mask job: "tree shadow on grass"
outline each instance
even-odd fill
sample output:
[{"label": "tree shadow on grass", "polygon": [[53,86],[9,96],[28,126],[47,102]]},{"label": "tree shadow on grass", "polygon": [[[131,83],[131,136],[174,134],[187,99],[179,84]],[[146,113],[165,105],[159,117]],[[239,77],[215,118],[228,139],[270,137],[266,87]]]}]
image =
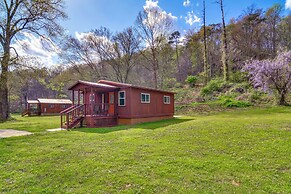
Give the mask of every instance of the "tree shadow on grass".
[{"label": "tree shadow on grass", "polygon": [[168,126],[177,124],[194,120],[194,118],[192,119],[186,118],[188,119],[172,118],[174,119],[169,119],[153,122],[148,122],[139,124],[131,125],[123,125],[111,127],[95,128],[76,128],[71,131],[76,131],[88,133],[98,133],[102,134],[107,133],[124,130],[128,130],[133,128],[137,128],[144,129],[154,130],[158,128],[166,127]]}]

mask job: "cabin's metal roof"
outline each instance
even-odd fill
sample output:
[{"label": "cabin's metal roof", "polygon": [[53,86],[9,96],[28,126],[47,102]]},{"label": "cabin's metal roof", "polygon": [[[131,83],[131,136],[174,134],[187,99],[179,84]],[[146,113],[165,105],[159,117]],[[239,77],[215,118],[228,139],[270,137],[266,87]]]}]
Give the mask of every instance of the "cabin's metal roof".
[{"label": "cabin's metal roof", "polygon": [[37,100],[27,100],[27,103],[32,104],[38,104],[40,102]]},{"label": "cabin's metal roof", "polygon": [[138,86],[131,84],[116,82],[105,80],[101,80],[97,82],[100,84],[100,83],[104,84],[111,85],[119,87],[130,87],[140,89],[155,91],[164,93],[168,93],[177,94],[174,92],[166,91],[158,89],[150,88],[148,87]]},{"label": "cabin's metal roof", "polygon": [[131,84],[116,82],[105,80],[99,80],[96,84],[95,82],[91,82],[79,80],[75,84],[68,88],[70,90],[74,90],[72,89],[78,85],[78,84],[82,84],[88,86],[98,88],[109,89],[107,88],[113,89],[117,89],[121,88],[130,87],[140,89],[155,91],[166,93],[170,93],[175,94],[175,92],[164,91],[162,90],[151,88],[146,87],[138,86]]},{"label": "cabin's metal roof", "polygon": [[44,104],[72,104],[72,101],[68,99],[50,99],[38,98],[39,103]]},{"label": "cabin's metal roof", "polygon": [[76,83],[67,89],[71,90],[76,86],[79,84],[82,84],[88,86],[99,88],[106,88],[117,89],[118,87],[111,85],[99,83],[93,82],[91,82],[79,80],[79,81],[76,82]]}]

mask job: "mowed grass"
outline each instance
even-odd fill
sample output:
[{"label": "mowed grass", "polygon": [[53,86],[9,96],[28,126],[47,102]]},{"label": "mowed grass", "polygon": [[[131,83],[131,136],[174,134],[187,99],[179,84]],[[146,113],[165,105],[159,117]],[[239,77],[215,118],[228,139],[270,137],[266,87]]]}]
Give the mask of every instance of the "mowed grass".
[{"label": "mowed grass", "polygon": [[23,130],[35,133],[36,132],[42,132],[47,130],[45,129],[49,129],[60,128],[60,116],[33,116],[29,117],[25,116],[26,117],[21,117],[21,115],[12,115],[12,117],[11,121],[8,122],[0,123],[0,130],[3,129],[10,129]]},{"label": "mowed grass", "polygon": [[[27,121],[37,128],[29,127],[29,131],[39,132],[31,136],[9,138],[0,140],[0,193],[145,193],[291,193],[291,107],[276,107],[261,109],[246,109],[200,116],[183,117],[164,121],[143,124],[132,126],[121,126],[110,128],[88,129],[84,128],[71,131],[52,132],[41,132],[43,128],[54,128],[54,126],[44,127],[40,124],[35,124],[38,118],[32,122],[29,118],[18,118],[22,121],[11,122],[15,129],[18,123],[23,127]],[[10,123],[0,124],[0,128]]]}]

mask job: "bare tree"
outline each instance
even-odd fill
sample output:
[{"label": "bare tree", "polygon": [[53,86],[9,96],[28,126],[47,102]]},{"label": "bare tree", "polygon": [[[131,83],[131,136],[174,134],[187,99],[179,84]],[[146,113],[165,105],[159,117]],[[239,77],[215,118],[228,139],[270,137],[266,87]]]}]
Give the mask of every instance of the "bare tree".
[{"label": "bare tree", "polygon": [[145,10],[139,13],[136,20],[137,27],[137,31],[144,45],[143,49],[141,51],[142,56],[145,58],[148,63],[145,67],[153,73],[154,85],[155,88],[158,88],[158,72],[160,65],[158,58],[160,52],[163,45],[167,43],[168,33],[171,31],[173,24],[172,18],[171,18],[166,14],[157,10]]},{"label": "bare tree", "polygon": [[224,81],[228,81],[229,79],[229,70],[228,57],[228,53],[227,48],[228,50],[227,41],[227,37],[225,21],[224,15],[224,11],[223,0],[221,0],[219,1],[222,17],[222,58],[221,58],[223,66],[223,75]]},{"label": "bare tree", "polygon": [[209,75],[209,70],[208,57],[207,52],[208,54],[207,47],[207,42],[206,21],[206,9],[205,0],[203,0],[203,35],[204,51],[203,55],[204,67],[204,84],[206,85],[208,83]]},{"label": "bare tree", "polygon": [[[1,64],[0,87],[0,120],[6,120],[9,116],[9,112],[8,91],[7,82],[9,77],[8,73],[9,67],[17,57],[17,53],[15,49],[10,46],[16,38],[21,35],[21,32],[30,32],[42,36],[46,34],[50,36],[54,36],[62,32],[62,28],[60,26],[57,22],[59,19],[67,17],[63,11],[64,7],[63,0],[44,0],[40,1],[30,0],[1,0],[0,5],[0,42],[1,46],[0,49],[1,53],[0,60]],[[14,51],[13,53],[10,51]]]},{"label": "bare tree", "polygon": [[81,71],[83,64],[91,70],[90,72],[93,78],[94,79],[98,80],[99,79],[106,78],[104,77],[103,64],[99,62],[101,61],[99,59],[99,54],[94,51],[91,45],[92,43],[88,40],[85,38],[81,40],[78,39],[73,37],[67,37],[67,39],[64,44],[60,56],[64,61],[64,63],[71,65],[81,76],[85,76],[83,71]]},{"label": "bare tree", "polygon": [[266,35],[267,36],[266,40],[268,49],[272,58],[274,58],[277,54],[277,46],[279,37],[278,36],[278,26],[281,21],[280,15],[282,11],[282,7],[280,4],[276,4],[274,5],[266,11],[265,16],[266,19],[265,22],[267,26]]},{"label": "bare tree", "polygon": [[113,45],[113,49],[109,50],[108,49],[105,53],[108,57],[108,62],[114,70],[117,81],[124,83],[128,82],[129,77],[130,73],[135,65],[136,65],[137,56],[137,52],[139,49],[139,41],[137,37],[137,35],[134,29],[130,27],[121,32],[114,35],[112,39]]},{"label": "bare tree", "polygon": [[287,50],[291,50],[291,18],[291,13],[283,18],[282,19],[279,25],[279,43],[281,46],[283,48]]},{"label": "bare tree", "polygon": [[[135,62],[136,58],[136,54],[139,49],[139,42],[136,34],[134,29],[130,27],[121,32],[117,33],[113,36],[110,30],[104,27],[100,27],[100,28],[93,31],[85,34],[83,37],[78,39],[70,36],[64,46],[64,51],[61,56],[66,62],[72,65],[78,72],[81,65],[87,65],[93,72],[94,79],[102,79],[106,78],[110,76],[111,72],[113,72],[113,77],[118,81],[123,83],[128,82],[129,76],[133,68],[136,64]],[[105,73],[105,69],[109,69],[110,66],[113,70]]]},{"label": "bare tree", "polygon": [[[180,72],[179,57],[179,49],[178,51],[179,43],[182,42],[178,39],[180,39],[180,32],[178,31],[176,31],[172,33],[169,38],[169,44],[174,45],[175,49],[176,59],[176,63],[177,71]],[[179,82],[185,81],[180,79],[179,80],[179,76],[176,77],[178,77],[178,81],[181,81]]]}]

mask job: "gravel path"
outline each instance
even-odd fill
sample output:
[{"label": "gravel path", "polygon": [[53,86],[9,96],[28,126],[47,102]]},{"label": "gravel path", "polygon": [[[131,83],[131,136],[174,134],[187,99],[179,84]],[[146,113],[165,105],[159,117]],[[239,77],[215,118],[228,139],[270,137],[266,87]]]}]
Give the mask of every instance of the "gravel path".
[{"label": "gravel path", "polygon": [[25,131],[16,130],[10,129],[0,129],[0,138],[5,138],[9,137],[22,136],[29,135],[33,134],[33,133]]}]

